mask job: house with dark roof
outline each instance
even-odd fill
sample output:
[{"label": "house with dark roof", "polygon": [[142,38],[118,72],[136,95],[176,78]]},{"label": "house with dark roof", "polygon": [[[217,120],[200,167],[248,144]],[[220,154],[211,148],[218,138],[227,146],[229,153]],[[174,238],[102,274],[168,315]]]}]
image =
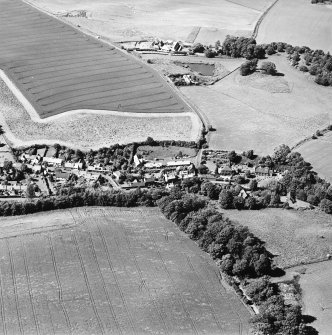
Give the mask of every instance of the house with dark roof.
[{"label": "house with dark roof", "polygon": [[233,175],[233,171],[234,172],[229,166],[225,166],[225,167],[220,168],[218,171],[220,175],[225,176],[229,176]]},{"label": "house with dark roof", "polygon": [[255,168],[255,172],[256,176],[269,176],[270,174],[270,169],[267,167],[263,167],[259,166]]},{"label": "house with dark roof", "polygon": [[65,181],[69,179],[70,175],[71,174],[67,172],[63,172],[62,170],[57,169],[56,171],[55,169],[55,177],[57,181]]}]

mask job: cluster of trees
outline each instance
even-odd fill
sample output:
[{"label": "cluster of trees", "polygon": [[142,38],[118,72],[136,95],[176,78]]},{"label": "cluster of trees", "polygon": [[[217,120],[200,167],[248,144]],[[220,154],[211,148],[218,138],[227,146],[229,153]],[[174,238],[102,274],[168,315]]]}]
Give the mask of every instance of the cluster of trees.
[{"label": "cluster of trees", "polygon": [[262,63],[261,68],[262,72],[269,75],[276,75],[277,73],[276,65],[272,62],[268,61]]},{"label": "cluster of trees", "polygon": [[[315,76],[315,83],[325,86],[332,86],[332,57],[329,52],[325,53],[321,50],[312,50],[309,48],[305,48],[303,56],[303,60],[305,61],[305,65],[307,68],[310,74]],[[303,65],[302,70],[303,72]]]},{"label": "cluster of trees", "polygon": [[[326,53],[322,50],[313,50],[306,46],[298,47],[300,46],[293,46],[289,44],[280,42],[278,43],[272,42],[274,43],[262,45],[268,55],[271,55],[277,52],[284,52],[284,51],[288,54],[288,58],[291,62],[292,66],[299,66],[299,70],[303,72],[309,72],[310,74],[315,76],[315,83],[325,86],[332,86],[332,57],[329,52]],[[301,60],[305,63],[300,65]]]},{"label": "cluster of trees", "polygon": [[255,58],[251,60],[248,60],[240,66],[240,73],[242,76],[246,76],[251,74],[255,72],[257,68],[258,59]]},{"label": "cluster of trees", "polygon": [[[290,197],[294,202],[297,199],[307,202],[314,206],[318,206],[328,214],[332,214],[332,185],[324,180],[318,177],[317,173],[312,170],[311,164],[305,161],[299,152],[291,152],[289,147],[285,145],[280,145],[274,152],[273,156],[261,156],[258,163],[262,166],[284,172],[284,177],[279,181],[272,181],[264,187],[266,189],[258,189],[256,180],[250,180],[248,186],[251,192],[250,195],[245,196],[241,195],[241,184],[248,183],[248,179],[244,176],[239,176],[235,178],[236,184],[232,185],[225,184],[221,185],[214,184],[210,182],[205,182],[201,184],[200,193],[205,196],[213,200],[218,200],[222,209],[239,209],[256,210],[268,207],[280,207],[280,197],[289,193]],[[230,152],[229,157],[230,161],[237,161],[239,156]],[[253,158],[253,152],[249,152],[245,154]]]},{"label": "cluster of trees", "polygon": [[289,147],[285,145],[282,145],[275,149],[274,155],[271,157],[264,157],[263,160],[271,167],[277,168],[286,172],[286,173],[280,183],[281,189],[283,189],[290,193],[290,198],[306,201],[315,206],[320,206],[322,210],[329,214],[332,214],[332,185],[324,180],[318,177],[316,172],[312,171],[312,165],[304,160],[300,153],[291,151]]},{"label": "cluster of trees", "polygon": [[[246,76],[251,74],[255,72],[257,69],[257,65],[258,61],[255,57],[254,59],[250,60],[247,61],[240,66],[240,73],[242,76]],[[276,75],[277,73],[276,65],[272,62],[268,61],[262,63],[260,70],[264,73],[270,75]]]},{"label": "cluster of trees", "polygon": [[[267,44],[258,45],[254,38],[238,37],[228,35],[224,41],[221,48],[217,52],[221,54],[236,58],[243,57],[249,60],[260,59],[264,59],[266,55],[272,55],[278,52],[285,52],[288,54],[288,58],[291,62],[292,66],[298,66],[302,58],[305,63],[299,66],[299,70],[303,72],[309,72],[310,74],[315,76],[315,83],[325,86],[332,86],[332,57],[329,52],[326,53],[322,50],[313,50],[305,46],[301,47],[297,46],[293,46],[284,42],[274,42]],[[255,61],[251,63],[247,62],[241,65],[240,71],[243,76],[248,75],[256,70],[255,65]],[[277,72],[274,64],[270,62],[266,62],[262,68],[263,71],[268,74],[275,75]],[[322,0],[312,0],[316,3],[324,1]]]},{"label": "cluster of trees", "polygon": [[245,286],[245,292],[259,308],[260,313],[252,318],[251,322],[254,331],[258,334],[265,334],[272,335],[276,334],[291,335],[306,335],[315,333],[312,327],[306,325],[303,319],[300,305],[286,305],[283,297],[281,294],[277,285],[270,282],[268,277],[265,276],[251,282]]},{"label": "cluster of trees", "polygon": [[222,47],[219,51],[221,54],[235,58],[243,57],[249,60],[254,59],[261,59],[265,58],[265,50],[261,45],[257,45],[255,38],[238,37],[227,35],[227,36],[222,45]]},{"label": "cluster of trees", "polygon": [[324,3],[329,3],[332,1],[330,0],[311,0],[312,5],[313,4]]},{"label": "cluster of trees", "polygon": [[[222,209],[252,210],[256,210],[268,207],[279,207],[280,203],[280,197],[281,191],[276,184],[276,187],[272,190],[258,190],[252,193],[244,199],[243,197],[239,195],[239,186],[232,187],[232,186],[227,187],[227,186],[222,189],[219,195],[219,203]],[[253,191],[257,186],[256,181],[252,181],[250,187]]]},{"label": "cluster of trees", "polygon": [[1,169],[0,167],[1,173],[2,173],[6,176],[4,177],[6,181],[20,181],[24,179],[25,177],[24,172],[26,172],[28,170],[26,165],[24,164],[19,168],[15,168],[12,161],[4,161],[3,167]]},{"label": "cluster of trees", "polygon": [[40,198],[37,201],[33,200],[29,200],[25,202],[14,202],[4,201],[0,202],[0,216],[9,216],[30,214],[45,211],[86,206],[110,206],[123,207],[146,206],[154,206],[157,200],[166,195],[166,191],[162,189],[146,190],[142,190],[138,189],[134,191],[128,192],[113,190],[103,191],[99,189],[87,189],[83,187],[81,189],[75,188],[62,189],[58,195],[50,197]]},{"label": "cluster of trees", "polygon": [[218,261],[223,272],[229,275],[235,275],[241,278],[252,277],[258,277],[270,273],[271,269],[271,259],[262,242],[251,233],[249,231],[247,227],[236,225],[226,218],[219,212],[209,206],[209,202],[204,198],[197,195],[183,193],[179,190],[172,190],[171,194],[160,199],[157,203],[160,209],[165,216],[177,224],[181,230],[185,232],[193,239],[197,241],[202,249],[210,253],[212,257]]}]

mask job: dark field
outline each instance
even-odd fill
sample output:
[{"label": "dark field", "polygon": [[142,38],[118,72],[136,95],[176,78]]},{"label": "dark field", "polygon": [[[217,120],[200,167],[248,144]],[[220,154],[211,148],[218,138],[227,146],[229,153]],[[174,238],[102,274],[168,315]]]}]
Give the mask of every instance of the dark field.
[{"label": "dark field", "polygon": [[80,109],[113,110],[132,112],[181,112],[187,110],[186,106],[164,82],[159,76],[143,64],[126,55],[120,51],[78,31],[71,27],[17,0],[0,0],[0,66],[19,88],[39,113],[40,117],[44,118],[70,110]]},{"label": "dark field", "polygon": [[249,313],[232,289],[220,282],[217,267],[209,256],[203,252],[171,222],[165,219],[157,209],[128,209],[95,207],[51,212],[18,217],[1,219],[0,244],[1,259],[0,266],[0,333],[19,334],[204,334],[243,335],[248,334]]}]

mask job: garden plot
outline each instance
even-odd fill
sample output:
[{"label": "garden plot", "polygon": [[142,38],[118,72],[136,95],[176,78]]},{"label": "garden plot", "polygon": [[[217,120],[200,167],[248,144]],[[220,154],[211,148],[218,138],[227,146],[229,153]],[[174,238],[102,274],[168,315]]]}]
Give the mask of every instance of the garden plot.
[{"label": "garden plot", "polygon": [[189,111],[189,107],[168,86],[157,74],[142,63],[116,49],[82,33],[20,1],[0,0],[0,40],[2,47],[0,51],[0,66],[34,107],[41,118],[45,118],[68,111],[83,109],[106,110],[124,112],[130,112],[179,113]]},{"label": "garden plot", "polygon": [[[2,237],[0,241],[0,250],[2,255],[0,300],[2,324],[5,332],[19,334],[71,333],[76,334],[220,334],[232,335],[248,334],[248,321],[250,314],[231,288],[222,285],[214,262],[172,223],[164,218],[157,209],[127,209],[94,207],[51,212],[20,217],[1,219]],[[11,236],[11,226],[15,228],[19,222],[20,235]],[[59,230],[50,230],[51,225]]]}]

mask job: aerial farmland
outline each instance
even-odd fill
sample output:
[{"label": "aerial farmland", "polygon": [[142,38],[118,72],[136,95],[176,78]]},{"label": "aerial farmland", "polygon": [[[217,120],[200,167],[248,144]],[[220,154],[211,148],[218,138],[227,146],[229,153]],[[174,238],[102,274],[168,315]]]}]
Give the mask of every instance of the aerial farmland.
[{"label": "aerial farmland", "polygon": [[2,219],[0,249],[2,257],[0,268],[1,276],[1,323],[5,333],[24,334],[46,334],[50,333],[71,334],[218,334],[232,335],[248,333],[248,321],[250,314],[231,288],[221,283],[216,266],[193,242],[176,228],[155,209],[107,209],[97,208],[82,209],[33,215],[22,218],[19,231],[16,226],[16,218]]},{"label": "aerial farmland", "polygon": [[332,306],[330,277],[332,268],[332,150],[332,67],[331,44],[332,0],[73,0],[0,0],[0,334],[39,335],[50,334],[93,335],[331,335]]},{"label": "aerial farmland", "polygon": [[85,109],[127,111],[139,112],[144,111],[180,113],[189,109],[167,86],[158,76],[139,62],[111,47],[91,38],[19,1],[0,1],[1,19],[1,38],[2,47],[0,55],[0,65],[19,88],[28,98],[41,118],[44,118],[70,110]]}]

